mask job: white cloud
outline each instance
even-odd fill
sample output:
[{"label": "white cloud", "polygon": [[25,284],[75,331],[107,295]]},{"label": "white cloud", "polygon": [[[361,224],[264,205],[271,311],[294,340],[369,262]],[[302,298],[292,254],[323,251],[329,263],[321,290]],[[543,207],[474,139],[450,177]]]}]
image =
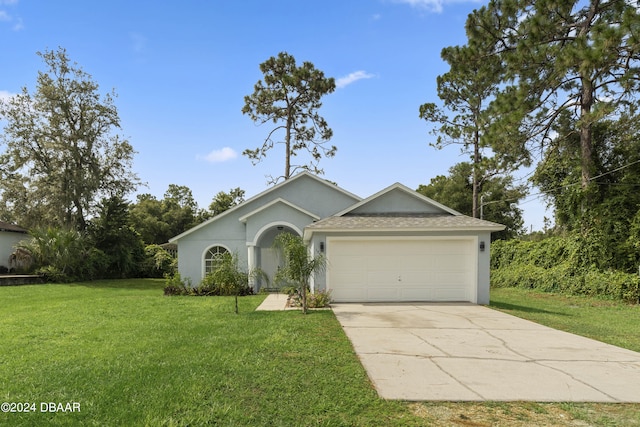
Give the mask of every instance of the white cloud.
[{"label": "white cloud", "polygon": [[479,3],[481,0],[392,0],[396,3],[407,4],[412,7],[421,9],[425,10],[429,12],[440,13],[443,11],[443,7],[448,4],[459,3]]},{"label": "white cloud", "polygon": [[236,151],[229,147],[225,147],[218,150],[214,150],[205,156],[197,156],[211,163],[218,163],[228,161],[236,158],[238,155]]},{"label": "white cloud", "polygon": [[364,79],[368,79],[376,76],[367,72],[360,70],[359,71],[353,72],[347,75],[348,76],[341,77],[336,80],[336,88],[343,88],[359,80]]},{"label": "white cloud", "polygon": [[[0,22],[5,22],[11,25],[12,30],[17,31],[24,29],[24,25],[22,19],[18,17],[11,14],[5,10],[0,10]],[[0,0],[0,7],[5,6],[11,6],[16,4],[19,2],[16,0]]]}]

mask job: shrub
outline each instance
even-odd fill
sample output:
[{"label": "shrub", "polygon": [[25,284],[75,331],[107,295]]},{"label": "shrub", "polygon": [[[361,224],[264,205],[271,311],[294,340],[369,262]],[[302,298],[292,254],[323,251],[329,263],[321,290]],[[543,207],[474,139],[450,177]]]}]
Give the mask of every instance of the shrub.
[{"label": "shrub", "polygon": [[176,273],[172,274],[165,275],[165,281],[164,294],[165,296],[182,295],[188,295],[191,288],[189,280],[183,281],[180,275],[177,271]]},{"label": "shrub", "polygon": [[86,234],[74,230],[50,228],[38,228],[30,230],[30,238],[19,243],[14,255],[21,258],[20,264],[26,265],[25,259],[30,257],[31,271],[43,275],[45,280],[49,282],[68,282],[76,280],[90,280],[104,278],[108,274],[112,259],[103,251],[93,246]]},{"label": "shrub", "polygon": [[[307,293],[307,308],[322,308],[329,307],[331,301],[331,297],[330,292],[324,291],[317,291],[316,293]],[[300,293],[295,288],[293,292],[289,293],[288,305],[291,307],[302,307],[302,298]]]},{"label": "shrub", "polygon": [[[211,274],[208,274],[201,282],[198,286],[192,286],[190,280],[182,280],[180,275],[177,271],[176,273],[165,275],[165,280],[164,295],[169,296],[212,296],[237,295],[232,293],[226,292],[220,286],[215,283]],[[253,289],[248,284],[238,288],[238,296],[254,295]]]},{"label": "shrub", "polygon": [[553,237],[537,242],[508,241],[510,242],[497,241],[492,245],[491,276],[491,285],[497,287],[517,287],[533,289],[546,292],[555,292],[576,295],[584,295],[623,300],[632,303],[640,303],[640,280],[639,275],[601,268],[607,263],[600,259],[604,256],[599,245],[588,239],[583,241],[576,234],[568,238]]},{"label": "shrub", "polygon": [[140,272],[143,277],[158,278],[164,277],[166,275],[175,273],[176,265],[176,259],[170,255],[168,251],[156,244],[146,245],[144,251],[145,257],[140,268]]},{"label": "shrub", "polygon": [[86,279],[88,280],[104,278],[111,262],[109,258],[102,250],[96,248],[92,248],[88,250],[86,261],[80,271],[79,275],[82,279]]},{"label": "shrub", "polygon": [[285,285],[287,286],[283,286],[278,290],[282,293],[286,294],[290,296],[294,295],[297,291],[298,290],[297,286],[293,285]]},{"label": "shrub", "polygon": [[35,273],[41,276],[45,282],[56,283],[68,283],[74,281],[73,277],[70,276],[62,272],[58,267],[51,265],[47,265],[36,270]]},{"label": "shrub", "polygon": [[58,229],[50,227],[30,230],[30,239],[24,241],[19,244],[18,248],[30,254],[34,262],[33,268],[52,278],[59,277],[67,281],[82,277],[82,270],[86,268],[86,262],[90,246],[85,234],[69,229]]},{"label": "shrub", "polygon": [[114,196],[104,199],[99,203],[97,215],[91,221],[87,229],[87,233],[92,246],[102,251],[108,264],[101,274],[101,278],[117,278],[138,277],[142,275],[140,270],[145,260],[144,244],[139,234],[131,227],[127,225],[129,218],[129,203],[120,196]]},{"label": "shrub", "polygon": [[331,300],[331,291],[319,291],[308,295],[308,301],[307,301],[309,308],[320,308],[329,307]]},{"label": "shrub", "polygon": [[216,286],[216,284],[211,274],[209,272],[203,279],[198,286],[191,288],[191,292],[190,295],[195,296],[218,296],[222,295],[220,288]]}]

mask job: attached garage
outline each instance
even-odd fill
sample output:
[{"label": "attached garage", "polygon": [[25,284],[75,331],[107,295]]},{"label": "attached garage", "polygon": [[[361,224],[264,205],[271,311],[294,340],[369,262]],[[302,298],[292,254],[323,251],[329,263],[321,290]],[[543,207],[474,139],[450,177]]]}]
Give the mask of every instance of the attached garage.
[{"label": "attached garage", "polygon": [[476,301],[477,256],[475,256],[476,238],[408,237],[375,237],[361,238],[335,237],[327,239],[327,256],[329,268],[327,270],[327,286],[336,302],[454,301]]},{"label": "attached garage", "polygon": [[505,226],[463,215],[400,184],[395,184],[339,213],[311,224],[304,229],[304,237],[313,252],[324,252],[327,259],[326,273],[313,278],[313,290],[329,290],[334,302],[469,302],[481,304],[489,304],[489,272],[491,232],[503,230]]}]

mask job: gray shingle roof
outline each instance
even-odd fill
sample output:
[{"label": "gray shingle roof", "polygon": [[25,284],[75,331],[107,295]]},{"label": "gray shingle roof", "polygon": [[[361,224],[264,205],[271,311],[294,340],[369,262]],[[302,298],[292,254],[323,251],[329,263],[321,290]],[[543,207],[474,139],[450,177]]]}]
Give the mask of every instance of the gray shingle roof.
[{"label": "gray shingle roof", "polygon": [[309,231],[370,230],[400,230],[405,229],[428,230],[475,230],[498,231],[503,230],[505,226],[492,222],[478,219],[463,215],[412,215],[350,215],[329,217],[314,223],[306,227]]}]

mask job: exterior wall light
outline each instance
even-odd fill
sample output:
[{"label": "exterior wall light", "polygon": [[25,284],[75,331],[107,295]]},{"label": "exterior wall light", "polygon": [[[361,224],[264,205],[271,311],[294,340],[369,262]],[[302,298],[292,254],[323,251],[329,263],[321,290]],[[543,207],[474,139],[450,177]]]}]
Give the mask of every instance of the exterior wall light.
[{"label": "exterior wall light", "polygon": [[325,250],[325,246],[324,242],[320,242],[319,246],[321,254],[322,252],[323,254]]},{"label": "exterior wall light", "polygon": [[479,248],[481,252],[485,251],[485,243],[484,241],[480,241]]}]

